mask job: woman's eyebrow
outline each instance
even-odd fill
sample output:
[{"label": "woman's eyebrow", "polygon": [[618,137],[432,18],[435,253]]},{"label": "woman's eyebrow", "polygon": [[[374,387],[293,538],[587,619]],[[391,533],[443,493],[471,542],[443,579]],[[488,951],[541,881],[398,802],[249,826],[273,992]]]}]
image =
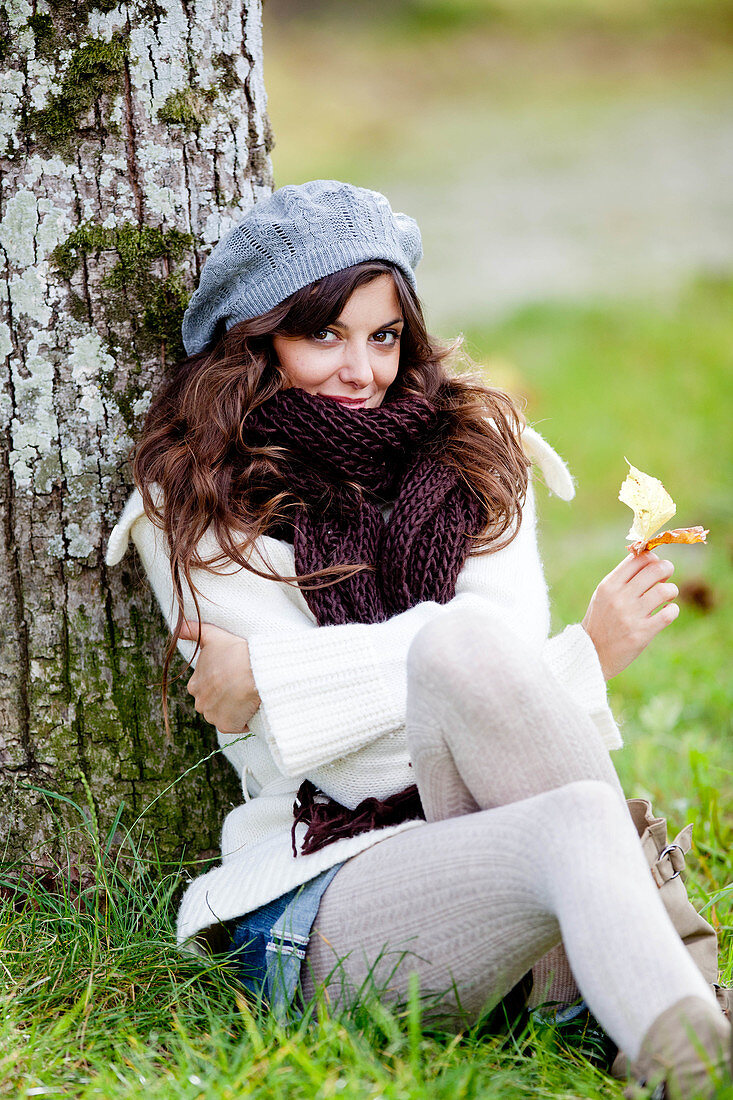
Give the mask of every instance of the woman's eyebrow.
[{"label": "woman's eyebrow", "polygon": [[[404,318],[401,316],[378,326],[371,331],[379,331],[398,324],[404,324]],[[349,326],[337,319],[331,323],[329,327],[336,327],[346,331],[348,330]]]}]

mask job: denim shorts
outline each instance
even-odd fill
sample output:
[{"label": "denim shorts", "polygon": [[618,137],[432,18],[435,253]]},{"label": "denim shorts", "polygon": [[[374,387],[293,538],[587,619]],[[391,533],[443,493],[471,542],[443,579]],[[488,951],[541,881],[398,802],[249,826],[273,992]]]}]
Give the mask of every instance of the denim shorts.
[{"label": "denim shorts", "polygon": [[230,953],[240,981],[249,992],[265,1001],[276,1016],[283,1021],[297,1019],[302,1013],[302,1004],[299,998],[301,969],[322,895],[343,864],[337,864],[306,883],[269,902],[257,909],[227,923],[231,937]]}]

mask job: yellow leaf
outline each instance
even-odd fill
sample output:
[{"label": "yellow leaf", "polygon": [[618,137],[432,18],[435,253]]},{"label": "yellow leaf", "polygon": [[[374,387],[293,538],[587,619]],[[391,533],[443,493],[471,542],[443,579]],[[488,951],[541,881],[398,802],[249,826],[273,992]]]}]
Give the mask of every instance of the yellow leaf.
[{"label": "yellow leaf", "polygon": [[630,507],[634,513],[634,521],[626,538],[645,545],[676,512],[676,505],[659,480],[645,473],[629,463],[629,473],[621,487],[618,499]]}]

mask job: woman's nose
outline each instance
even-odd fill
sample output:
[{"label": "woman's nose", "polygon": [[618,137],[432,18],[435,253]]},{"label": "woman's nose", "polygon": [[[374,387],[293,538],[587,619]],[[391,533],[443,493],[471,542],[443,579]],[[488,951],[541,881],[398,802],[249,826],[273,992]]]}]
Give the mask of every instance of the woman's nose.
[{"label": "woman's nose", "polygon": [[370,360],[368,347],[364,345],[347,344],[344,350],[344,360],[339,372],[340,377],[343,382],[362,387],[369,384],[373,378],[373,371]]}]

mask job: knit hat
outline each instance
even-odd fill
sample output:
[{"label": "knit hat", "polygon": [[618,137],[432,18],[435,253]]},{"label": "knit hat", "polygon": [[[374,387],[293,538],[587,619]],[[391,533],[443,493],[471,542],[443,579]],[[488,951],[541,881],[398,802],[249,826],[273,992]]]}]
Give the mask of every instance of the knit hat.
[{"label": "knit hat", "polygon": [[404,214],[393,212],[387,199],[380,193],[337,181],[320,180],[281,188],[253,207],[243,220],[220,241],[205,264],[198,285],[183,318],[182,335],[187,354],[201,353],[214,339],[222,323],[226,331],[239,322],[263,314],[306,285],[342,269],[370,260],[386,260],[396,265],[415,289],[414,270],[422,256],[421,236],[416,221]]}]

